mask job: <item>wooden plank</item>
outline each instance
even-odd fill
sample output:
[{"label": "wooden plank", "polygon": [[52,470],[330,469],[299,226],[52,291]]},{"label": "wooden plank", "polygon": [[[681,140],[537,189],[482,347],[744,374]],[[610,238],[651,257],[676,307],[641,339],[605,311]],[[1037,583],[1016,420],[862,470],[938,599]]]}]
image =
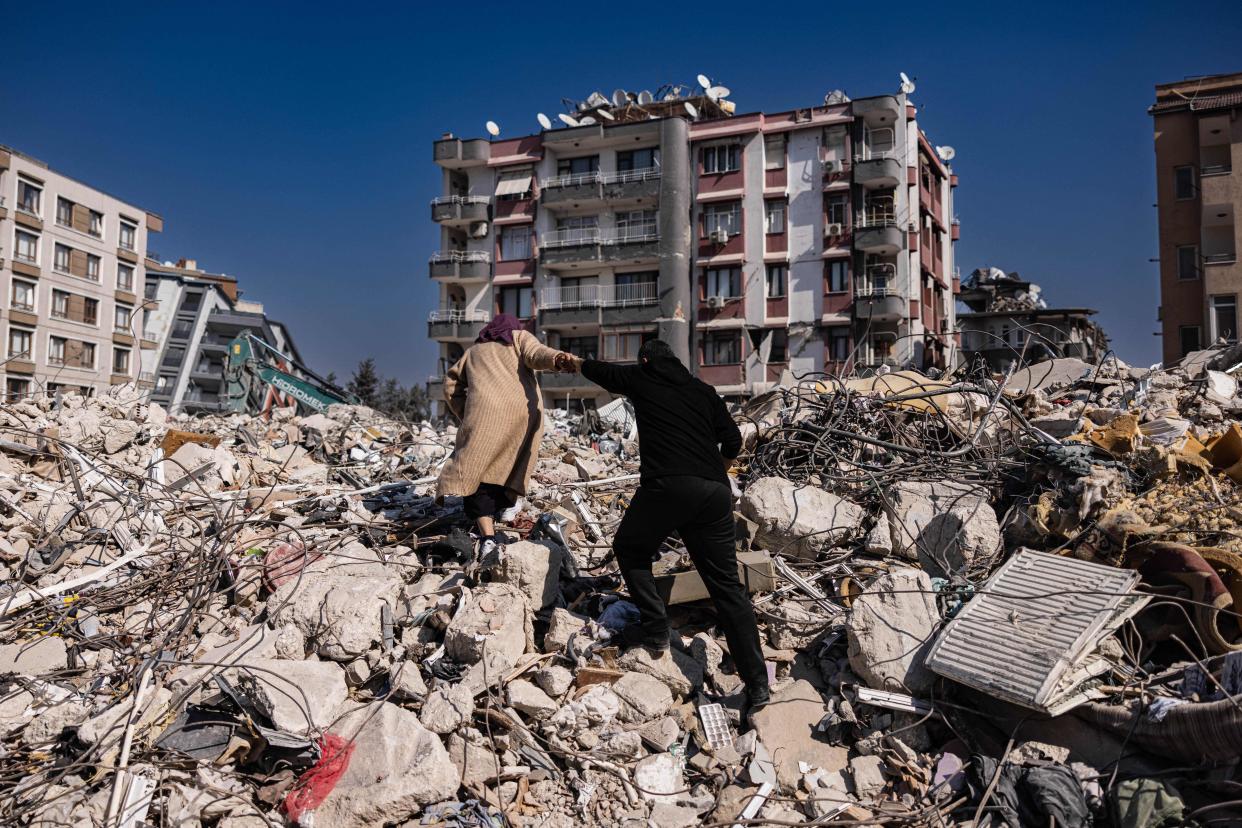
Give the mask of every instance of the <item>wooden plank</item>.
[{"label": "wooden plank", "polygon": [[[692,569],[656,576],[656,586],[662,598],[669,606],[708,599],[710,595],[697,570]],[[774,564],[767,553],[750,551],[739,553],[737,557],[739,577],[748,593],[769,592],[776,588],[777,580]]]}]

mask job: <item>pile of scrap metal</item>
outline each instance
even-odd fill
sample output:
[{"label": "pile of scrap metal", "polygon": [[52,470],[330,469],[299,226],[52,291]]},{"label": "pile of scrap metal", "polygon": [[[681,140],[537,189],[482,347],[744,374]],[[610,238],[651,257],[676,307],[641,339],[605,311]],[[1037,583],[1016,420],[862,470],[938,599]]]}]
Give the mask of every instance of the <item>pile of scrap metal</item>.
[{"label": "pile of scrap metal", "polygon": [[739,680],[708,595],[675,536],[654,563],[676,632],[665,656],[617,647],[615,635],[636,616],[610,554],[610,541],[639,479],[634,413],[621,400],[581,418],[550,411],[533,484],[498,556],[480,561],[459,501],[433,498],[435,475],[455,443],[452,425],[397,423],[362,407],[336,406],[308,417],[171,419],[127,386],[96,398],[41,399],[0,407],[0,567],[0,825],[458,825],[1155,825],[1238,821],[1236,765],[1242,749],[1242,544],[1242,405],[1226,354],[1185,367],[1141,372],[1115,362],[1046,361],[1009,376],[892,374],[867,378],[806,377],[774,389],[736,412],[747,444],[736,470],[738,567],[759,615],[774,701],[743,723]]}]

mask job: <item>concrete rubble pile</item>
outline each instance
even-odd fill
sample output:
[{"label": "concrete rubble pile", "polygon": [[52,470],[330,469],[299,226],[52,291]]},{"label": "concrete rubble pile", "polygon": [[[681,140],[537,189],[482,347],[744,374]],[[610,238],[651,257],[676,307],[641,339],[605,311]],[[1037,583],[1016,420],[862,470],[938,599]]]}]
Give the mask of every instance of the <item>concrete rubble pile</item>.
[{"label": "concrete rubble pile", "polygon": [[1242,633],[1233,602],[1242,599],[1242,408],[1232,351],[1215,350],[1163,371],[1055,359],[999,378],[964,371],[934,380],[911,370],[866,378],[815,377],[779,386],[736,412],[747,446],[735,470],[738,570],[757,608],[774,699],[743,722],[739,681],[704,588],[675,536],[654,564],[676,630],[666,655],[616,647],[614,636],[637,616],[609,554],[610,539],[639,480],[633,416],[621,401],[581,418],[550,411],[534,482],[498,556],[478,561],[459,501],[433,499],[435,474],[454,446],[454,427],[395,422],[363,407],[338,406],[312,416],[173,418],[126,385],[94,398],[38,399],[0,407],[0,568],[0,824],[99,826],[429,825],[492,826],[832,824],[1145,826],[1235,819],[1242,734]]}]

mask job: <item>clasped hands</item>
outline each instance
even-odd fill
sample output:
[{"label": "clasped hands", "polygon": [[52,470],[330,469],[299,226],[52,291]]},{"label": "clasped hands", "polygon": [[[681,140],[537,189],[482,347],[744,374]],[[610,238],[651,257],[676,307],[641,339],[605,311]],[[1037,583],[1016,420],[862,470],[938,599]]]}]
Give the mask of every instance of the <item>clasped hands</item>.
[{"label": "clasped hands", "polygon": [[582,359],[566,352],[559,352],[554,359],[554,368],[557,372],[564,373],[577,373],[581,370]]}]

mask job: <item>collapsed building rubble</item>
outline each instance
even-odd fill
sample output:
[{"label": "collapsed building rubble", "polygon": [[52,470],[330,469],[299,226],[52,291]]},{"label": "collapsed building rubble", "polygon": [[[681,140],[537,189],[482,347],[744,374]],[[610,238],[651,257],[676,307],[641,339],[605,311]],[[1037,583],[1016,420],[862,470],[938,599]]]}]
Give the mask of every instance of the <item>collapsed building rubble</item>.
[{"label": "collapsed building rubble", "polygon": [[533,485],[498,557],[475,561],[460,503],[430,497],[437,470],[453,448],[454,428],[397,422],[344,404],[310,416],[173,418],[128,385],[94,398],[37,399],[0,408],[0,776],[0,823],[73,826],[658,825],[810,824],[1147,825],[1237,820],[1242,724],[1242,535],[1242,399],[1231,371],[1241,361],[1221,351],[1163,371],[1055,359],[1000,378],[966,372],[933,380],[911,371],[866,378],[808,377],[774,389],[736,413],[747,444],[736,473],[739,570],[760,616],[773,703],[742,722],[740,682],[703,587],[675,536],[654,566],[676,630],[667,654],[618,648],[613,638],[636,617],[609,556],[609,541],[637,484],[637,439],[623,404],[586,418],[551,412]]}]

